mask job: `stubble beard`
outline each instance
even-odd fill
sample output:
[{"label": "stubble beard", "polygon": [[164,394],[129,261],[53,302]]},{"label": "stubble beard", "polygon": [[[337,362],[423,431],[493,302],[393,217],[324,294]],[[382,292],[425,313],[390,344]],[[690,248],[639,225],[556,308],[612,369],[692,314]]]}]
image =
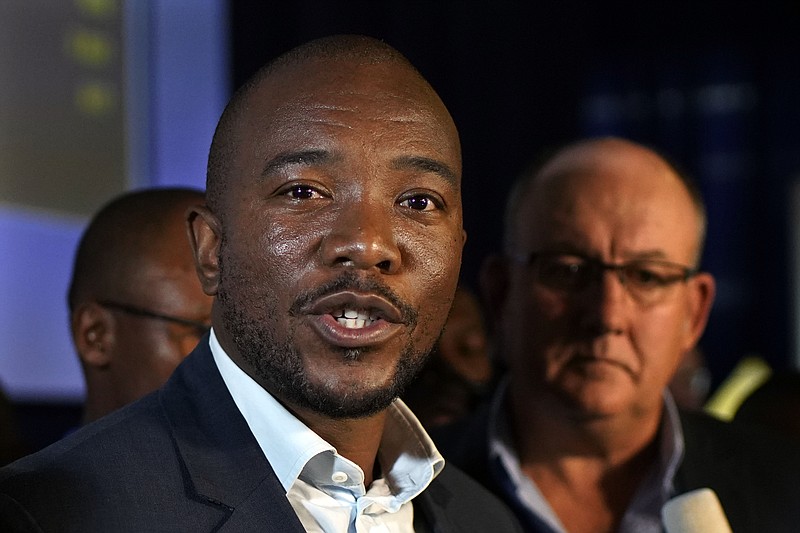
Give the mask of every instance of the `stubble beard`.
[{"label": "stubble beard", "polygon": [[[220,248],[219,267],[220,283],[217,295],[222,308],[223,325],[232,337],[239,355],[255,375],[251,376],[269,392],[280,400],[334,419],[363,418],[384,410],[404,391],[406,386],[416,377],[428,358],[430,350],[422,351],[415,350],[410,340],[403,349],[390,380],[386,385],[369,389],[355,388],[345,391],[336,388],[336,382],[312,383],[305,371],[302,358],[295,348],[295,331],[288,331],[283,343],[278,342],[269,325],[274,322],[269,318],[277,316],[274,299],[262,298],[254,306],[257,296],[249,288],[253,286],[240,265],[232,266],[236,261],[225,260],[224,245]],[[358,364],[359,360],[369,356],[369,349],[343,349],[340,354],[343,360]]]}]

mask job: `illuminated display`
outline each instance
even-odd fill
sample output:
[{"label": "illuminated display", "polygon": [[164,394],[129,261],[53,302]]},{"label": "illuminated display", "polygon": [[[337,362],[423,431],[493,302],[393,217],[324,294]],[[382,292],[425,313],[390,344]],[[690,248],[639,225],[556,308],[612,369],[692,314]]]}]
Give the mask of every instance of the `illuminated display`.
[{"label": "illuminated display", "polygon": [[125,189],[126,181],[124,100],[122,18],[121,0],[76,0],[72,2],[44,0],[2,0],[0,6],[0,202],[86,216],[109,197]]}]

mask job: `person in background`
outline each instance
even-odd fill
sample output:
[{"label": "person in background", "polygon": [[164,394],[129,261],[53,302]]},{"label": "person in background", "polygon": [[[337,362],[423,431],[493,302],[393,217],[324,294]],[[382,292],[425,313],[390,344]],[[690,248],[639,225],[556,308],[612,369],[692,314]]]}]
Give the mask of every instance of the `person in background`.
[{"label": "person in background", "polygon": [[154,188],[123,193],[98,211],[84,231],[77,250],[68,296],[72,336],[87,386],[82,423],[91,422],[159,388],[210,327],[212,298],[204,293],[196,274],[185,223],[186,212],[190,207],[204,204],[204,193],[187,188]]},{"label": "person in background", "polygon": [[620,138],[583,140],[559,151],[538,168],[522,175],[509,196],[503,254],[487,259],[482,278],[499,353],[508,371],[492,402],[472,418],[442,430],[437,442],[444,455],[493,490],[515,510],[528,531],[583,533],[609,532],[662,533],[661,508],[676,495],[706,487],[716,492],[734,532],[792,532],[800,521],[800,457],[797,449],[700,414],[678,412],[667,387],[686,352],[694,347],[705,327],[715,292],[714,277],[698,268],[705,231],[705,207],[696,186],[653,150]]},{"label": "person in background", "polygon": [[398,51],[379,40],[361,36],[331,36],[300,45],[262,68],[237,91],[221,116],[209,153],[206,205],[192,208],[188,217],[196,268],[206,294],[214,296],[211,330],[160,390],[82,429],[45,450],[0,469],[0,530],[50,531],[333,532],[363,531],[508,532],[520,530],[511,512],[491,494],[442,458],[424,428],[398,397],[421,368],[443,328],[457,286],[464,240],[461,200],[461,153],[457,130],[445,106],[425,79]]},{"label": "person in background", "polygon": [[417,379],[410,384],[402,397],[424,425],[430,428],[450,423],[473,412],[488,393],[494,374],[490,353],[489,340],[478,298],[468,288],[461,286],[457,291],[443,332],[431,356]]}]

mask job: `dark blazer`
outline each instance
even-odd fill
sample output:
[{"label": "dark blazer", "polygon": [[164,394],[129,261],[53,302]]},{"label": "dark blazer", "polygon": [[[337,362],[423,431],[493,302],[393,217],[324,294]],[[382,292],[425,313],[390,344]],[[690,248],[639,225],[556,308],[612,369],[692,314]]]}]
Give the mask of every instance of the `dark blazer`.
[{"label": "dark blazer", "polygon": [[[701,414],[680,413],[685,443],[684,458],[675,477],[676,495],[704,487],[712,488],[717,494],[734,533],[795,533],[800,530],[800,449],[779,438],[749,428],[723,422]],[[515,503],[508,498],[489,469],[488,436],[488,406],[484,405],[474,417],[431,432],[438,448],[448,462],[458,466],[513,507]]]},{"label": "dark blazer", "polygon": [[[0,470],[0,531],[73,532],[301,532],[305,531],[285,496],[285,492],[232,399],[216,367],[206,338],[175,372],[163,389],[86,427],[47,448]],[[471,531],[520,531],[514,517],[499,501],[456,468],[448,465],[415,502],[415,524],[419,531],[444,532]]]}]

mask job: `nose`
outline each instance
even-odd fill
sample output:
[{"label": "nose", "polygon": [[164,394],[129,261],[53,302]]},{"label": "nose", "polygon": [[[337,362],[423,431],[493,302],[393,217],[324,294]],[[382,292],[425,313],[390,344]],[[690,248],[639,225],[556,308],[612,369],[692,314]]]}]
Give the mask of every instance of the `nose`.
[{"label": "nose", "polygon": [[604,271],[597,283],[593,283],[580,297],[581,303],[579,307],[581,327],[592,335],[600,335],[608,333],[620,334],[624,331],[631,308],[631,297],[623,282],[619,272],[611,269]]},{"label": "nose", "polygon": [[393,225],[393,213],[388,209],[383,209],[374,202],[362,201],[341,208],[322,242],[321,250],[323,262],[329,266],[350,266],[360,269],[376,268],[384,273],[394,273],[399,269],[401,261],[401,252],[398,245]]}]

